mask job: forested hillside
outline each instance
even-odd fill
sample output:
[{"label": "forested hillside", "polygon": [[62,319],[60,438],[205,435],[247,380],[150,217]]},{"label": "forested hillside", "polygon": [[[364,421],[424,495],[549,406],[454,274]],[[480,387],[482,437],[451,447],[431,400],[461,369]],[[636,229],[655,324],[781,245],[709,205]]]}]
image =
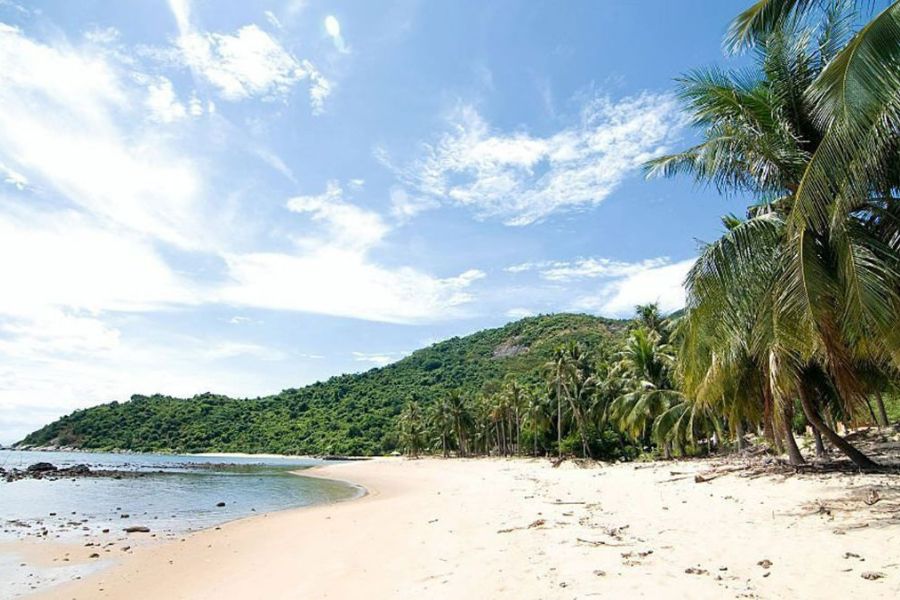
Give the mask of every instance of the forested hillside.
[{"label": "forested hillside", "polygon": [[288,389],[274,396],[256,399],[235,399],[208,393],[185,399],[156,395],[136,395],[126,402],[114,402],[72,413],[28,435],[18,446],[53,446],[99,449],[195,452],[201,451],[371,455],[393,451],[398,445],[395,421],[407,399],[416,398],[425,406],[453,389],[472,394],[512,373],[519,375],[523,383],[539,383],[542,365],[549,360],[555,347],[574,340],[590,351],[598,352],[621,339],[626,323],[586,315],[558,314],[529,318],[460,338],[452,338],[417,351],[396,363],[359,374],[342,375],[298,389]]}]

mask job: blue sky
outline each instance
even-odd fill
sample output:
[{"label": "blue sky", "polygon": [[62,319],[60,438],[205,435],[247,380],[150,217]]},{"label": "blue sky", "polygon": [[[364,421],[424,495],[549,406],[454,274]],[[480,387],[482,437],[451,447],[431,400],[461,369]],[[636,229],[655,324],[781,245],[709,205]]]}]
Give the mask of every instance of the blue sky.
[{"label": "blue sky", "polygon": [[742,207],[688,181],[644,181],[639,166],[647,158],[689,144],[692,135],[672,94],[674,77],[698,66],[736,63],[721,53],[721,34],[745,1],[427,2],[206,1],[78,2],[0,3],[0,281],[0,442],[10,442],[61,413],[139,393],[263,395],[337,374],[383,365],[429,343],[537,313],[574,311],[626,317],[635,303],[653,301],[673,310],[683,301],[680,283],[700,241],[718,235],[720,215]]}]

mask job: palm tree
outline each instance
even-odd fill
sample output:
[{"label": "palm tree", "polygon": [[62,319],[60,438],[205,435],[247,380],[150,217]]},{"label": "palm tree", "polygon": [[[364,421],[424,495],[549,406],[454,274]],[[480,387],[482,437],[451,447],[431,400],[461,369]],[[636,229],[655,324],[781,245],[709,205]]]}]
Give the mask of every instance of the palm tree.
[{"label": "palm tree", "polygon": [[566,385],[564,389],[582,444],[583,456],[593,459],[588,438],[588,417],[591,407],[596,386],[596,379],[593,375],[589,357],[578,343],[573,341],[566,345],[566,350],[570,364]]},{"label": "palm tree", "polygon": [[415,399],[410,399],[406,404],[399,417],[398,422],[401,441],[410,456],[417,458],[423,445],[425,434],[424,421],[419,403]]},{"label": "palm tree", "polygon": [[624,392],[613,401],[610,406],[611,416],[621,429],[636,439],[647,441],[647,435],[649,428],[657,417],[668,409],[682,397],[673,384],[674,355],[670,346],[660,343],[659,335],[642,327],[638,327],[630,332],[624,348],[618,355],[618,360],[614,368],[615,375],[621,382]]},{"label": "palm tree", "polygon": [[503,393],[509,410],[508,417],[510,421],[510,437],[514,439],[515,449],[515,453],[521,453],[521,414],[524,403],[524,389],[513,374],[508,374],[505,381],[505,387]]},{"label": "palm tree", "polygon": [[472,419],[465,399],[458,390],[453,390],[447,397],[448,411],[452,420],[453,429],[456,439],[458,451],[460,456],[466,456],[468,449],[467,443],[468,439],[468,432]]},{"label": "palm tree", "polygon": [[523,416],[525,425],[531,434],[533,447],[533,456],[537,456],[538,452],[538,439],[544,435],[550,427],[551,421],[548,398],[534,391],[530,391],[525,396],[524,411]]},{"label": "palm tree", "polygon": [[[893,326],[900,317],[900,244],[892,214],[900,212],[889,194],[898,187],[897,168],[890,174],[867,158],[856,157],[854,169],[832,169],[827,176],[830,198],[812,192],[823,190],[823,155],[833,156],[836,121],[822,118],[819,91],[823,78],[843,53],[848,21],[838,9],[832,9],[824,26],[814,30],[801,28],[795,20],[780,18],[758,41],[757,76],[737,75],[715,70],[691,75],[681,80],[681,93],[696,124],[704,128],[704,141],[685,152],[651,162],[650,173],[670,175],[684,171],[727,192],[747,191],[764,199],[764,203],[748,210],[749,219],[728,231],[726,243],[712,246],[689,276],[689,308],[696,310],[705,302],[732,310],[742,322],[748,301],[756,312],[754,354],[780,369],[769,373],[778,402],[799,396],[807,421],[863,468],[875,465],[839,436],[817,416],[807,379],[819,365],[831,381],[844,414],[851,415],[864,399],[858,366],[863,359],[898,359],[900,337]],[[856,180],[860,168],[876,173],[866,185]],[[715,312],[705,311],[708,318],[718,318]],[[759,293],[744,292],[748,285]]]},{"label": "palm tree", "polygon": [[434,402],[429,413],[429,425],[431,429],[437,437],[437,441],[440,445],[443,457],[448,458],[451,445],[451,439],[454,433],[454,415],[451,408],[451,405],[447,397],[441,397]]},{"label": "palm tree", "polygon": [[562,459],[562,431],[563,427],[562,414],[563,395],[567,379],[572,369],[570,357],[565,346],[559,346],[554,351],[552,355],[552,359],[544,364],[544,369],[548,374],[549,378],[548,382],[554,390],[556,403],[557,413],[556,426],[557,424],[557,442],[558,458]]}]

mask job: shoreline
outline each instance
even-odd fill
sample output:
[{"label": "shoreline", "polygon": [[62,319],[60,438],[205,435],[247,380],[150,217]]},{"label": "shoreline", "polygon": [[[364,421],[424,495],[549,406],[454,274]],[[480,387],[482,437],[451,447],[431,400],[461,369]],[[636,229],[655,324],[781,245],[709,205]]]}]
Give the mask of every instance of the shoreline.
[{"label": "shoreline", "polygon": [[[900,545],[900,480],[895,476],[850,475],[750,476],[724,468],[714,479],[694,479],[716,465],[710,461],[679,461],[601,466],[565,463],[557,469],[538,459],[423,459],[381,458],[370,461],[329,464],[303,470],[303,475],[350,482],[368,491],[354,500],[284,510],[241,519],[173,541],[134,550],[105,570],[27,597],[42,599],[130,598],[234,599],[252,597],[281,598],[436,598],[483,597],[484,590],[492,590],[491,598],[655,597],[686,598],[761,597],[821,598],[853,594],[868,598],[892,598],[900,594],[900,565],[891,549]],[[883,500],[869,507],[865,497],[876,489]]]}]

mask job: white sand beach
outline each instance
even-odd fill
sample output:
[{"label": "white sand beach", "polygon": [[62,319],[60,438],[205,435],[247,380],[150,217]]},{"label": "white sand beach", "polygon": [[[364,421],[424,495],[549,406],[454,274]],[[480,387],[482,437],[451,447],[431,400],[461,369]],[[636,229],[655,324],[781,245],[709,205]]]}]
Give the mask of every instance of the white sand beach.
[{"label": "white sand beach", "polygon": [[[504,460],[380,459],[331,465],[316,470],[315,475],[355,482],[368,488],[367,496],[342,503],[261,515],[190,535],[183,540],[140,545],[104,570],[33,596],[46,599],[188,599],[507,598],[514,599],[579,598],[897,598],[900,594],[900,481],[896,476],[846,475],[784,476],[720,469],[709,482],[695,482],[696,473],[711,473],[712,463],[704,461],[579,466],[569,461],[556,469],[546,460]],[[47,554],[58,550],[48,541],[42,560],[50,565]]]}]

